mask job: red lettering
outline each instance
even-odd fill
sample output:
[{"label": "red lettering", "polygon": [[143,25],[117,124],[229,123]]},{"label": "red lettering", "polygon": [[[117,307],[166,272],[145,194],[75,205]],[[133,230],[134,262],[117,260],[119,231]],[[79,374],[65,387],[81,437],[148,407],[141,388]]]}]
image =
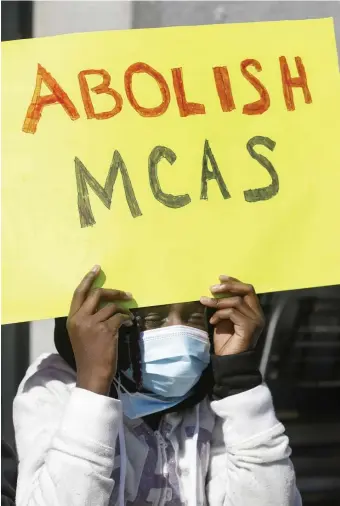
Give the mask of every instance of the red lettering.
[{"label": "red lettering", "polygon": [[298,87],[302,88],[304,97],[305,103],[308,104],[312,103],[312,99],[310,91],[308,87],[307,80],[306,72],[304,66],[300,57],[295,57],[295,61],[299,76],[292,78],[289,69],[286,58],[283,56],[279,57],[281,73],[283,90],[286,106],[288,111],[294,111],[295,107],[292,87]]},{"label": "red lettering", "polygon": [[259,100],[255,102],[247,104],[243,107],[243,114],[250,115],[257,115],[262,114],[267,111],[270,105],[270,99],[269,94],[267,90],[263,84],[252,74],[247,70],[247,66],[253,66],[259,73],[262,69],[261,64],[257,60],[251,59],[247,59],[241,62],[241,71],[243,75],[254,87],[258,92],[260,96]]},{"label": "red lettering", "polygon": [[[149,65],[144,63],[139,62],[132,65],[126,70],[124,78],[126,94],[129,101],[133,108],[143,117],[156,117],[165,113],[168,108],[170,101],[170,92],[167,84],[163,76]],[[158,85],[162,96],[162,101],[159,106],[151,108],[142,107],[136,100],[132,90],[132,81],[133,75],[139,73],[145,73],[154,78]]]},{"label": "red lettering", "polygon": [[203,104],[192,102],[187,102],[183,81],[182,68],[173,68],[172,71],[173,84],[180,115],[182,117],[186,117],[190,115],[205,114],[205,107]]},{"label": "red lettering", "polygon": [[[75,106],[67,94],[58,83],[45,68],[38,64],[35,88],[32,99],[27,111],[22,129],[26,133],[30,133],[34,134],[36,131],[38,123],[41,117],[42,111],[45,106],[56,104],[60,104],[71,119],[76,121],[80,116]],[[52,93],[49,95],[41,96],[41,88],[43,82]]]},{"label": "red lettering", "polygon": [[[90,69],[81,71],[78,75],[79,85],[86,114],[88,119],[92,119],[94,118],[99,120],[108,119],[118,114],[122,110],[123,102],[121,95],[116,91],[109,87],[111,80],[110,74],[105,70],[101,69],[99,70]],[[103,79],[102,83],[92,88],[90,90],[98,95],[103,94],[107,94],[113,97],[115,104],[111,110],[98,113],[95,113],[93,103],[90,94],[89,86],[86,77],[88,75],[100,75]]]},{"label": "red lettering", "polygon": [[224,112],[229,112],[235,109],[235,104],[233,98],[228,70],[227,67],[214,67],[213,69],[215,81],[216,86],[220,101],[221,107]]}]

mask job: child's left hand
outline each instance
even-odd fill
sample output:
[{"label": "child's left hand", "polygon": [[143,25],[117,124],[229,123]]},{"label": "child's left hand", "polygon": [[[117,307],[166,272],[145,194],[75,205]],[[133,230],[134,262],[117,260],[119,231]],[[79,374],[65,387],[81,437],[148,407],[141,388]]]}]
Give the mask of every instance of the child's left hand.
[{"label": "child's left hand", "polygon": [[215,354],[221,356],[241,353],[255,346],[256,342],[262,331],[264,326],[264,316],[257,296],[254,289],[251,285],[245,284],[236,279],[224,275],[220,275],[220,284],[211,287],[212,294],[220,298],[213,298],[203,297],[199,300],[204,306],[217,309],[209,321],[215,327],[214,334],[214,344]]}]

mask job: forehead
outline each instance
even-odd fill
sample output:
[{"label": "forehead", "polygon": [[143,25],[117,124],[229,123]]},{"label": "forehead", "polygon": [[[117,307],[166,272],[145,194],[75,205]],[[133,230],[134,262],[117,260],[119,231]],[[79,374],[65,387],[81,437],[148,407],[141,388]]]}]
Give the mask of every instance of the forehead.
[{"label": "forehead", "polygon": [[204,313],[204,306],[198,301],[194,301],[190,302],[153,306],[142,308],[133,309],[134,315],[144,317],[151,314],[159,314],[165,317],[170,314],[175,314],[181,315],[191,313]]}]

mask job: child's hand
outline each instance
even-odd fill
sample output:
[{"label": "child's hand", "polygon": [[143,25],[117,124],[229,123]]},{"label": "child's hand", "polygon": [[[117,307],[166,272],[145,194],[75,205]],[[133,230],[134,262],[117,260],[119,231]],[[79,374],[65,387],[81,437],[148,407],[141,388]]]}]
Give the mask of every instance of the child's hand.
[{"label": "child's hand", "polygon": [[221,284],[210,287],[212,294],[220,298],[214,298],[202,297],[200,300],[202,304],[208,307],[217,309],[209,321],[215,327],[214,334],[214,346],[216,355],[228,355],[240,353],[246,351],[255,345],[260,334],[264,326],[264,316],[257,296],[252,286],[243,283],[236,279],[223,275],[219,277]]},{"label": "child's hand", "polygon": [[67,322],[67,327],[74,353],[77,369],[77,386],[104,395],[108,394],[117,368],[118,332],[122,324],[128,325],[132,323],[132,316],[130,312],[119,307],[115,304],[111,303],[99,309],[99,305],[103,300],[110,301],[116,301],[128,300],[132,298],[131,294],[122,291],[97,288],[91,288],[100,271],[100,266],[95,266],[85,277],[75,291],[73,297]]}]

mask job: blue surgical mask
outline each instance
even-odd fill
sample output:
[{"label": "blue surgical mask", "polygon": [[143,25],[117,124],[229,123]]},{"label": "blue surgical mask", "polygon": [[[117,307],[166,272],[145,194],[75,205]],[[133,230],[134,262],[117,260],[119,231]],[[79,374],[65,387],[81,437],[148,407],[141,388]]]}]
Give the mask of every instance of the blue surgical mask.
[{"label": "blue surgical mask", "polygon": [[[146,331],[141,334],[141,351],[142,385],[148,393],[129,393],[118,384],[118,394],[123,406],[123,413],[130,418],[139,418],[157,412],[165,410],[174,406],[190,396],[193,388],[210,362],[210,344],[207,332],[189,326],[175,325]],[[132,373],[129,369],[122,373],[132,381]]]}]

